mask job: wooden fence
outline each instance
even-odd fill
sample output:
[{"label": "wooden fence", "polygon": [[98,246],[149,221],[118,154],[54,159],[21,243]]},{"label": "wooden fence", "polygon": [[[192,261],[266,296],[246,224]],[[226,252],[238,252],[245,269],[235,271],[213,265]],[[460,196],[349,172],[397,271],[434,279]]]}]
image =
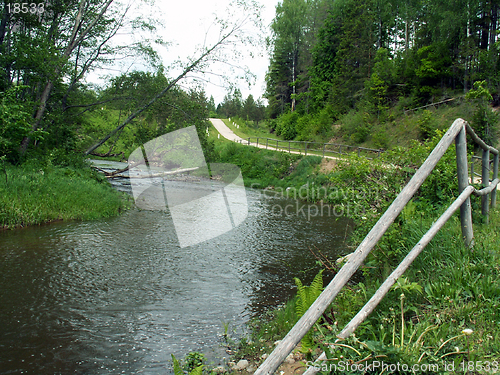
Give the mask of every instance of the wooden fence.
[{"label": "wooden fence", "polygon": [[[488,218],[491,197],[491,206],[495,206],[497,186],[499,182],[498,175],[499,150],[485,144],[474,132],[467,122],[458,118],[452,125],[409,182],[374,226],[349,259],[321,294],[269,356],[257,370],[255,375],[273,374],[286,357],[295,347],[333,301],[338,294],[415,193],[435,167],[450,145],[455,141],[456,147],[456,156],[459,193],[458,197],[432,226],[385,281],[373,296],[351,321],[346,326],[337,337],[341,340],[349,337],[360,324],[368,317],[392,286],[453,214],[456,210],[460,209],[461,226],[463,239],[468,246],[473,245],[473,233],[470,195],[474,194],[482,197],[482,214]],[[469,184],[467,153],[466,133],[483,149],[481,178],[483,188],[478,190]],[[320,365],[309,367],[305,373],[309,375],[316,372]],[[493,154],[493,167],[492,180],[490,184],[490,154]],[[327,359],[324,352],[318,359],[319,361]]]},{"label": "wooden fence", "polygon": [[380,157],[380,154],[385,151],[381,149],[375,149],[332,143],[324,143],[308,141],[288,141],[262,137],[250,137],[240,141],[241,144],[245,144],[267,149],[277,150],[292,153],[301,153],[325,157],[327,155],[344,155],[353,153],[357,153],[358,156],[365,156],[369,159],[376,157]]}]

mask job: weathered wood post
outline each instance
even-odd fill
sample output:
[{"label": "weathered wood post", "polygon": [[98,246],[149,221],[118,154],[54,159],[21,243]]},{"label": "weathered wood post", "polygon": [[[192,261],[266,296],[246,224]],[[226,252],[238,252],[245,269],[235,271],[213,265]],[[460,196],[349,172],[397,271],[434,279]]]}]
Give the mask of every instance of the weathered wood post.
[{"label": "weathered wood post", "polygon": [[360,149],[358,146],[357,151],[357,156],[360,157]]},{"label": "weathered wood post", "polygon": [[[498,178],[499,159],[499,155],[498,153],[494,155],[493,170],[493,180],[494,180]],[[496,205],[496,201],[497,189],[494,189],[491,194],[491,203],[492,207],[495,207]]]},{"label": "weathered wood post", "polygon": [[256,147],[258,147],[259,137],[257,137],[256,140]]},{"label": "weathered wood post", "polygon": [[326,144],[323,144],[323,159],[325,156],[325,152]]},{"label": "weathered wood post", "polygon": [[307,156],[307,142],[304,142],[305,146],[305,156]]},{"label": "weathered wood post", "polygon": [[339,154],[342,154],[342,147],[340,144],[339,149]]},{"label": "weathered wood post", "polygon": [[474,156],[472,156],[471,163],[471,184],[475,183],[474,182]]},{"label": "weathered wood post", "polygon": [[268,148],[268,140],[270,139],[266,138],[266,151]]},{"label": "weathered wood post", "polygon": [[[457,171],[459,194],[461,194],[469,184],[468,177],[467,146],[465,125],[455,138]],[[466,246],[470,246],[472,243],[473,235],[472,218],[471,203],[470,198],[467,198],[460,208],[460,215],[462,235],[465,242]]]},{"label": "weathered wood post", "polygon": [[248,138],[248,145],[250,145],[250,138]]},{"label": "weathered wood post", "polygon": [[[483,149],[482,158],[482,187],[485,188],[489,186],[489,149]],[[489,218],[489,195],[487,194],[481,197],[482,203],[482,213],[485,217],[485,223],[488,224]]]},{"label": "weathered wood post", "polygon": [[289,149],[288,147],[289,153],[291,153],[291,148],[290,143],[291,143],[289,140]]}]

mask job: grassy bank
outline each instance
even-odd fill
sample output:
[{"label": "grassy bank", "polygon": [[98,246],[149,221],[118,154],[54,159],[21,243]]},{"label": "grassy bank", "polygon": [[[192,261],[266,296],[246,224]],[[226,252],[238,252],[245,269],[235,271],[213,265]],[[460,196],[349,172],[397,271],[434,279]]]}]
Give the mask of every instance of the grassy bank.
[{"label": "grassy bank", "polygon": [[[492,373],[478,368],[488,363],[490,369],[500,368],[500,270],[498,266],[500,251],[500,213],[497,208],[491,215],[489,225],[482,225],[479,197],[472,198],[475,241],[473,249],[466,248],[462,242],[458,212],[445,226],[388,294],[377,308],[349,339],[332,346],[337,334],[369,299],[378,287],[457,195],[455,151],[452,146],[438,165],[368,257],[357,276],[362,282],[350,285],[342,291],[328,310],[328,319],[319,321],[313,329],[313,344],[301,346],[303,353],[294,357],[313,358],[318,351],[326,350],[330,359],[327,364],[370,363],[377,359],[387,364],[426,365],[438,366],[425,373]],[[294,160],[276,159],[266,164],[261,160],[269,156],[261,151],[247,146],[218,144],[222,160],[239,165],[252,176],[250,182],[267,175],[266,170],[281,170],[271,178],[259,180],[262,188],[269,185],[293,198],[304,199],[313,204],[320,202],[352,208],[348,213],[359,225],[351,239],[352,249],[356,247],[423,162],[440,138],[440,127],[435,127],[435,137],[424,142],[410,141],[408,148],[394,146],[379,159],[371,161],[352,155],[344,161],[326,161],[313,157],[302,157]],[[274,341],[282,339],[297,319],[295,301],[250,323],[251,333],[238,344],[231,343],[231,349],[235,351],[234,361],[244,358],[249,359],[253,368],[263,361],[263,356],[274,348]],[[336,273],[335,258],[324,262],[326,272]],[[453,366],[454,371],[444,371],[444,365]],[[347,373],[338,369],[326,373]],[[412,373],[410,370],[391,373]],[[295,361],[294,368],[300,367],[300,363]]]},{"label": "grassy bank", "polygon": [[34,163],[27,163],[22,166],[14,166],[7,164],[0,166],[0,228],[10,228],[21,226],[33,225],[60,220],[89,220],[116,215],[129,206],[126,197],[114,190],[107,182],[88,167],[75,168],[69,167],[41,166]]},{"label": "grassy bank", "polygon": [[[362,283],[349,285],[337,297],[326,313],[330,321],[321,318],[312,329],[313,344],[304,346],[302,342],[294,352],[294,362],[289,359],[279,370],[287,373],[299,373],[305,369],[307,361],[316,357],[319,352],[326,351],[329,360],[321,366],[323,374],[357,373],[346,371],[346,366],[368,365],[378,361],[389,365],[394,364],[411,370],[389,371],[376,368],[368,373],[375,374],[389,373],[412,374],[411,368],[426,368],[425,374],[482,374],[497,373],[500,368],[500,273],[499,265],[500,252],[500,210],[492,212],[490,225],[475,224],[475,246],[471,249],[465,247],[460,238],[460,227],[457,219],[451,221],[439,233],[364,323],[350,337],[335,344],[336,336],[371,296],[381,283],[381,278],[376,273],[385,272],[383,267],[375,267],[374,259],[368,261],[362,271],[365,275]],[[251,333],[235,346],[234,362],[242,358],[248,359],[252,367],[256,368],[274,348],[276,340],[281,340],[298,319],[295,299],[249,323]],[[430,218],[408,219],[399,235],[401,248],[406,250],[412,247],[432,223]],[[374,257],[383,256],[380,248],[374,250]]]}]

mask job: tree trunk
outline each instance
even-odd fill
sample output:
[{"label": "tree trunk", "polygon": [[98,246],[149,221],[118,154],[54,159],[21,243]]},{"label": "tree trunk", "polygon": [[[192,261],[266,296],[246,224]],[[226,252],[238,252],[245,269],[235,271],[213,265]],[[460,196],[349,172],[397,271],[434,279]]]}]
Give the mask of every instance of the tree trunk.
[{"label": "tree trunk", "polygon": [[492,4],[491,16],[490,31],[489,38],[490,36],[489,44],[489,48],[491,49],[496,41],[497,30],[498,10],[498,5],[496,4]]},{"label": "tree trunk", "polygon": [[[69,58],[72,52],[83,40],[94,27],[104,14],[113,0],[108,0],[101,9],[101,12],[96,17],[77,38],[78,33],[82,27],[86,0],[81,0],[78,13],[76,17],[71,36],[62,56],[62,61],[59,67],[57,67],[52,78],[48,80],[41,97],[39,106],[34,117],[34,121],[32,127],[32,132],[35,132],[39,128],[41,120],[45,112],[51,91],[54,85],[54,81],[58,79],[64,65]],[[29,136],[23,138],[20,147],[21,156],[25,154],[31,142],[31,140]]]},{"label": "tree trunk", "polygon": [[0,45],[3,44],[7,28],[6,26],[7,26],[10,16],[10,14],[8,11],[7,6],[4,5],[4,13],[2,17],[2,19],[0,23]]}]

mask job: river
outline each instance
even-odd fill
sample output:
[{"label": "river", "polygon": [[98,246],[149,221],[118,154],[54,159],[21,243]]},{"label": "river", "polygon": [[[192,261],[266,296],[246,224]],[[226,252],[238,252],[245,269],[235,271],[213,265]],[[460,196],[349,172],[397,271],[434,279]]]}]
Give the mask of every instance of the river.
[{"label": "river", "polygon": [[222,361],[221,336],[224,324],[241,334],[246,321],[269,308],[282,304],[295,293],[293,276],[309,282],[319,269],[310,250],[321,253],[332,259],[347,252],[345,239],[349,232],[348,220],[328,216],[307,218],[299,213],[283,215],[285,206],[301,207],[302,203],[266,194],[259,190],[247,189],[248,216],[242,224],[227,233],[197,245],[180,248],[169,212],[142,211],[135,208],[118,217],[101,221],[56,223],[0,232],[0,374],[156,374],[169,372],[172,353],[181,358],[190,351],[203,352],[217,364]]}]

